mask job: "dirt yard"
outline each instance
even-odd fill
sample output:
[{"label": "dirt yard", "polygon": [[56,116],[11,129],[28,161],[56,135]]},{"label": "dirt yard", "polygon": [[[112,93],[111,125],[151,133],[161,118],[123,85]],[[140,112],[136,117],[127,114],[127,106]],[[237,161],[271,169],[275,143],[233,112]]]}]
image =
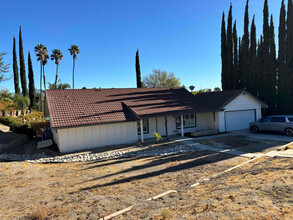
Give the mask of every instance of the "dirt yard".
[{"label": "dirt yard", "polygon": [[148,219],[151,217],[155,219],[289,219],[293,219],[293,159],[286,159],[260,158],[256,161],[230,172],[213,179],[194,188],[190,188],[173,195],[167,196],[159,200],[137,206],[130,212],[124,215],[124,219],[128,219],[134,216],[141,219]]},{"label": "dirt yard", "polygon": [[[200,179],[205,178],[248,160],[249,159],[224,154],[220,154],[206,151],[185,155],[176,155],[165,157],[137,158],[113,160],[98,162],[58,164],[32,164],[24,162],[0,162],[0,219],[96,219],[133,205],[133,210],[116,219],[193,219],[199,218],[206,219],[239,219],[249,217],[254,218],[263,217],[269,219],[273,218],[282,219],[292,217],[293,193],[293,160],[287,159],[263,159],[214,179],[195,188],[189,186]],[[158,200],[145,203],[144,200],[171,189],[179,192],[171,194]]]},{"label": "dirt yard", "polygon": [[288,142],[260,139],[256,139],[250,138],[244,135],[227,135],[229,136],[224,136],[216,138],[200,140],[196,141],[196,143],[198,143],[214,147],[221,148],[227,148],[239,151],[250,153],[261,152],[265,153],[270,151],[275,150],[281,146],[287,144]]}]

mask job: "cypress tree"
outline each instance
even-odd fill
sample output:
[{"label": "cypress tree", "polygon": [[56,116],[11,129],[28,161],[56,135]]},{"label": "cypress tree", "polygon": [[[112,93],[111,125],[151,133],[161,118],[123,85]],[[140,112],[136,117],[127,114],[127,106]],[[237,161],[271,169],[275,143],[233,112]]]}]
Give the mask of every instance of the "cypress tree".
[{"label": "cypress tree", "polygon": [[20,74],[21,82],[22,92],[23,96],[26,96],[27,94],[27,85],[25,69],[25,64],[23,50],[23,44],[22,40],[21,27],[19,29],[19,50],[20,66]]},{"label": "cypress tree", "polygon": [[233,89],[238,89],[239,87],[239,74],[238,63],[239,65],[238,56],[238,38],[237,33],[236,22],[235,20],[233,27],[233,52],[234,50],[233,59],[234,59],[233,64]]},{"label": "cypress tree", "polygon": [[[292,0],[288,0],[288,5],[287,22],[287,46],[286,51],[287,63],[290,71],[291,68],[292,70],[293,64],[293,13],[293,4]],[[291,70],[290,72],[292,73]]]},{"label": "cypress tree", "polygon": [[[292,0],[288,0],[287,22],[287,36],[286,53],[287,73],[289,77],[290,83],[289,81],[290,94],[291,96],[287,99],[289,100],[290,98],[290,109],[288,110],[292,115],[293,111],[293,91],[292,87],[293,83],[293,2]],[[288,97],[283,97],[286,98]]]},{"label": "cypress tree", "polygon": [[[263,87],[261,92],[263,95],[263,101],[265,101],[269,105],[267,96],[269,84],[269,78],[270,54],[270,36],[269,17],[268,2],[269,1],[265,0],[264,4],[263,15],[263,46],[262,50],[263,56],[263,65],[261,79],[263,79]],[[269,108],[271,107],[270,105]]]},{"label": "cypress tree", "polygon": [[249,90],[252,94],[256,96],[256,89],[258,86],[258,81],[260,80],[256,67],[257,63],[256,58],[257,48],[256,35],[255,16],[253,16],[252,25],[251,23],[250,40],[250,44],[249,57],[250,59],[249,64],[250,62],[249,69],[249,74],[250,72],[248,86]]},{"label": "cypress tree", "polygon": [[232,19],[233,21],[232,14],[232,5],[231,3],[228,18],[227,35],[227,88],[228,90],[233,89],[233,41],[232,24]]},{"label": "cypress tree", "polygon": [[221,51],[222,69],[221,77],[222,83],[222,89],[225,90],[227,89],[227,41],[226,30],[225,19],[225,15],[224,11],[222,17],[221,34]]},{"label": "cypress tree", "polygon": [[36,107],[35,106],[36,102],[35,101],[35,92],[34,77],[33,68],[31,59],[30,52],[28,52],[28,71],[29,87],[29,92],[30,104],[30,108]]},{"label": "cypress tree", "polygon": [[242,56],[243,58],[242,45],[242,40],[240,36],[238,42],[239,45],[238,50],[239,48],[238,55],[239,53],[238,58],[238,67],[239,71],[238,76],[238,85],[237,89],[242,89],[243,87],[243,60]]},{"label": "cypress tree", "polygon": [[17,61],[16,46],[15,37],[13,37],[13,68],[14,80],[14,84],[15,94],[20,94],[19,82],[18,67]]},{"label": "cypress tree", "polygon": [[135,64],[136,68],[136,74],[137,88],[142,88],[141,75],[140,65],[139,56],[139,52],[137,48],[136,55],[136,60]]},{"label": "cypress tree", "polygon": [[278,109],[281,115],[282,114],[289,114],[288,110],[290,109],[290,103],[291,103],[288,98],[289,96],[290,98],[290,82],[288,79],[290,78],[288,72],[286,68],[286,15],[286,11],[285,7],[284,0],[282,0],[280,12],[279,23],[279,33],[278,38],[279,43],[278,60]]},{"label": "cypress tree", "polygon": [[242,48],[243,58],[243,86],[249,90],[251,89],[249,85],[250,80],[251,81],[250,77],[249,62],[249,15],[248,8],[249,0],[247,0],[245,10],[244,23],[244,27],[243,44]]},{"label": "cypress tree", "polygon": [[274,28],[273,17],[271,14],[270,27],[270,39],[269,43],[270,49],[269,64],[269,72],[268,91],[268,96],[269,104],[271,104],[270,111],[271,113],[275,113],[276,111],[276,95],[277,77],[276,73],[277,71],[276,54],[275,35]]},{"label": "cypress tree", "polygon": [[259,86],[259,97],[262,99],[264,99],[264,89],[265,87],[263,81],[266,80],[262,78],[264,74],[263,75],[264,69],[264,42],[262,34],[260,38],[260,43],[258,56],[259,70],[260,79],[262,79],[262,83]]}]

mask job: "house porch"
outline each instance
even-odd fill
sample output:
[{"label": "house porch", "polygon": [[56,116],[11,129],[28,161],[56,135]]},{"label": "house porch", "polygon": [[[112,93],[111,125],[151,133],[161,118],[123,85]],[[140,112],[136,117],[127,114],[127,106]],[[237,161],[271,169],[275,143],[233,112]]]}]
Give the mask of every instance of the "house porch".
[{"label": "house porch", "polygon": [[[180,135],[184,136],[184,134],[191,132],[196,132],[210,130],[219,130],[219,118],[218,113],[209,112],[211,113],[188,114],[184,115],[165,116],[145,118],[140,120],[137,124],[138,132],[138,139],[142,141],[143,143],[145,139],[155,138],[154,133],[155,131],[162,136],[167,136]],[[142,136],[140,133],[142,129],[144,131]]]}]

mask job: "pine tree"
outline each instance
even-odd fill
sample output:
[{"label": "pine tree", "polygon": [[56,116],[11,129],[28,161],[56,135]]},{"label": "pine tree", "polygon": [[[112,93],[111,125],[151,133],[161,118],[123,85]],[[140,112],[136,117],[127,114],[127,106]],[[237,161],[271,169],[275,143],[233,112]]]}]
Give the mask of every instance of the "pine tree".
[{"label": "pine tree", "polygon": [[26,96],[28,94],[27,89],[27,85],[25,69],[25,64],[23,50],[23,44],[22,40],[21,27],[19,29],[19,51],[20,67],[20,74],[21,82],[22,92],[23,96]]},{"label": "pine tree", "polygon": [[257,67],[257,50],[256,31],[255,20],[255,16],[254,16],[252,21],[250,35],[250,41],[249,60],[250,58],[249,65],[249,79],[250,79],[247,85],[248,85],[249,90],[252,94],[256,96],[256,89],[258,86],[258,82],[260,79],[258,75],[257,69],[256,65]]},{"label": "pine tree", "polygon": [[30,104],[30,108],[34,108],[36,103],[35,100],[35,92],[34,77],[33,68],[31,59],[30,52],[28,52],[28,71],[29,87],[29,94]]},{"label": "pine tree", "polygon": [[232,24],[232,19],[233,21],[232,12],[232,5],[231,3],[228,18],[227,35],[227,88],[228,90],[233,89],[233,41]]},{"label": "pine tree", "polygon": [[244,27],[243,44],[242,48],[243,58],[243,86],[249,90],[251,89],[249,85],[250,80],[251,81],[250,77],[249,62],[249,15],[248,8],[249,0],[247,0],[245,10],[244,23]]},{"label": "pine tree", "polygon": [[140,65],[139,56],[139,52],[137,48],[136,55],[136,60],[135,64],[136,68],[136,74],[137,88],[142,88],[141,75]]},{"label": "pine tree", "polygon": [[290,78],[288,73],[289,73],[286,68],[286,34],[287,36],[286,29],[286,12],[284,0],[282,0],[280,12],[279,23],[279,33],[278,38],[279,43],[278,60],[278,109],[280,114],[289,114],[288,110],[290,109],[291,103],[290,99],[287,98],[290,97],[290,82],[288,79]]},{"label": "pine tree", "polygon": [[221,35],[221,51],[222,69],[221,77],[222,81],[222,89],[225,90],[227,89],[227,39],[226,32],[225,17],[225,13],[223,12],[222,18]]},{"label": "pine tree", "polygon": [[237,33],[236,22],[235,20],[233,27],[233,52],[234,50],[233,59],[233,89],[238,89],[239,87],[239,71],[238,66],[239,62],[238,57],[238,38]]},{"label": "pine tree", "polygon": [[13,68],[14,80],[14,84],[15,94],[20,94],[19,82],[18,67],[17,61],[16,46],[15,37],[13,37]]}]

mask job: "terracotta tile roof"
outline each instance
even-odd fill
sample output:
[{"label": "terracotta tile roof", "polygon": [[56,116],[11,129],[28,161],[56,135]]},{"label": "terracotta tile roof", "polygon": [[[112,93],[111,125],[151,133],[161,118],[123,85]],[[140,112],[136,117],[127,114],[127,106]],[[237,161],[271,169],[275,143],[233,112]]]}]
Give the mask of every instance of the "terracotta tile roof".
[{"label": "terracotta tile roof", "polygon": [[194,96],[184,88],[138,88],[116,89],[91,89],[69,90],[47,90],[46,95],[52,128],[71,127],[118,122],[135,121],[141,118],[156,116],[184,114],[216,111],[225,103],[230,100],[242,91],[238,90],[223,92],[200,94]]}]

